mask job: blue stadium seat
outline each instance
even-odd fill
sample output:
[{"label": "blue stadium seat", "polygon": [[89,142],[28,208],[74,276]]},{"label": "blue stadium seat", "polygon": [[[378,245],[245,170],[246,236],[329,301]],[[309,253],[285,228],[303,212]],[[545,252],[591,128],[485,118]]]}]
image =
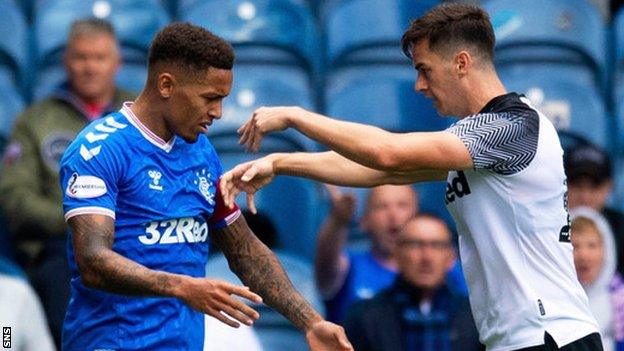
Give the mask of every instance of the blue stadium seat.
[{"label": "blue stadium seat", "polygon": [[624,158],[620,152],[615,156],[617,157],[612,158],[614,182],[614,190],[607,202],[608,205],[620,211],[624,212]]},{"label": "blue stadium seat", "polygon": [[12,86],[10,81],[5,80],[0,76],[0,86],[4,87],[0,91],[0,154],[1,156],[10,136],[15,119],[24,108],[24,102],[16,87]]},{"label": "blue stadium seat", "polygon": [[[576,66],[589,72],[577,77],[581,83],[586,84],[586,75],[592,76],[591,83],[602,90],[605,83],[606,49],[606,34],[602,16],[596,7],[585,0],[489,0],[482,5],[490,14],[497,38],[496,61],[498,67],[509,65],[521,65],[542,66],[546,64],[553,66]],[[574,74],[580,75],[577,69]]]},{"label": "blue stadium seat", "polygon": [[603,147],[610,145],[610,136],[609,132],[614,126],[608,117],[604,104],[598,91],[594,88],[580,83],[572,77],[561,76],[556,74],[545,74],[541,72],[534,74],[528,74],[524,71],[514,75],[501,75],[501,79],[509,90],[525,94],[531,101],[533,105],[552,121],[555,127],[559,130],[571,132],[587,138],[592,142]]},{"label": "blue stadium seat", "polygon": [[439,116],[428,99],[423,94],[413,91],[417,72],[408,65],[377,66],[353,66],[341,69],[330,76],[326,92],[327,113],[331,116],[338,118],[356,122],[374,125],[392,131],[437,131],[442,130],[449,126],[454,120]]},{"label": "blue stadium seat", "polygon": [[18,6],[17,7],[14,0],[0,0],[0,11],[3,23],[0,27],[0,75],[7,75],[11,77],[13,86],[21,87],[25,83],[23,74],[24,70],[28,64],[27,50],[28,46],[26,19]]},{"label": "blue stadium seat", "polygon": [[138,94],[143,88],[146,82],[147,78],[147,68],[145,63],[141,64],[124,63],[117,74],[116,79],[116,83],[120,89],[124,89],[128,91],[134,92]]},{"label": "blue stadium seat", "polygon": [[319,50],[320,46],[314,18],[309,8],[300,1],[285,0],[182,0],[179,9],[180,19],[205,27],[232,43],[236,48],[237,62],[263,62],[294,65],[298,65],[311,69],[315,69],[320,61]]},{"label": "blue stadium seat", "polygon": [[[264,213],[272,219],[280,236],[279,240],[283,249],[311,259],[314,255],[316,236],[320,223],[327,211],[327,201],[322,191],[320,184],[306,179],[283,176],[278,176],[271,183],[256,194],[256,204],[258,211]],[[254,154],[239,152],[219,152],[225,171],[229,170],[238,164],[264,156],[264,153]],[[237,202],[242,208],[247,208],[244,196],[240,196]]]},{"label": "blue stadium seat", "polygon": [[[255,109],[262,106],[300,106],[314,111],[314,97],[309,86],[308,77],[299,70],[286,67],[255,65],[235,65],[233,87],[230,95],[223,101],[223,117],[210,127],[208,134],[218,150],[225,150],[242,151],[242,147],[238,143],[238,135],[236,131],[241,125],[251,117]],[[316,145],[312,140],[293,130],[288,130],[283,132],[269,134],[262,143],[262,151],[300,151],[317,149]]]},{"label": "blue stadium seat", "polygon": [[[260,319],[254,323],[254,329],[265,350],[308,350],[304,335],[285,318],[277,312],[265,305],[252,305],[261,315]],[[301,257],[279,250],[276,254],[295,287],[312,306],[323,315],[324,309],[321,299],[316,289],[313,278],[313,268],[311,262]],[[206,267],[206,276],[210,278],[219,278],[233,284],[241,284],[240,280],[229,270],[226,259],[220,254],[210,258]]]},{"label": "blue stadium seat", "polygon": [[324,24],[327,37],[327,50],[328,60],[332,66],[347,64],[353,62],[410,62],[403,56],[400,45],[400,38],[408,27],[411,20],[415,19],[440,2],[439,0],[387,0],[383,1],[373,0],[354,0],[350,1],[330,1],[323,9]]},{"label": "blue stadium seat", "polygon": [[[35,87],[35,95],[41,98],[41,91],[49,91],[49,86],[53,86],[60,80],[64,80],[64,72],[62,66],[62,55],[64,51],[68,33],[71,23],[79,18],[96,17],[110,20],[114,27],[120,42],[123,61],[130,67],[134,65],[145,66],[150,42],[155,34],[171,20],[159,0],[40,0],[35,5],[34,35],[37,48],[37,64],[40,71],[38,81]],[[129,71],[136,72],[136,68]]]}]

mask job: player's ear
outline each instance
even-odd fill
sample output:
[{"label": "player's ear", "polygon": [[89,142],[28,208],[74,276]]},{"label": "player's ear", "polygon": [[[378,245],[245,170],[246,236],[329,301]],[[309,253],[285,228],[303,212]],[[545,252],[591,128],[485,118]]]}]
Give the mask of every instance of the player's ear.
[{"label": "player's ear", "polygon": [[160,95],[164,98],[170,98],[173,92],[175,85],[175,78],[169,73],[161,73],[158,77],[157,84]]},{"label": "player's ear", "polygon": [[454,66],[458,75],[462,76],[466,75],[473,62],[472,56],[467,51],[463,50],[456,54],[454,62]]}]

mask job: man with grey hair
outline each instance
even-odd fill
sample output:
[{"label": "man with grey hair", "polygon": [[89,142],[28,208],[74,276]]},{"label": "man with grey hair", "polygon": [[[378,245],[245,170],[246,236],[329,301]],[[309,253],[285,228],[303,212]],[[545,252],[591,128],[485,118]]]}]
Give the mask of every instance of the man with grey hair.
[{"label": "man with grey hair", "polygon": [[0,180],[0,204],[5,212],[17,251],[16,256],[18,261],[28,273],[40,296],[56,343],[60,345],[61,328],[69,295],[69,277],[66,254],[66,229],[62,209],[62,195],[59,187],[58,164],[65,149],[87,123],[121,107],[122,102],[133,98],[132,94],[117,89],[115,85],[115,75],[121,63],[118,44],[112,25],[104,20],[92,18],[75,21],[71,26],[63,59],[67,80],[49,97],[31,106],[17,118],[4,156]]}]

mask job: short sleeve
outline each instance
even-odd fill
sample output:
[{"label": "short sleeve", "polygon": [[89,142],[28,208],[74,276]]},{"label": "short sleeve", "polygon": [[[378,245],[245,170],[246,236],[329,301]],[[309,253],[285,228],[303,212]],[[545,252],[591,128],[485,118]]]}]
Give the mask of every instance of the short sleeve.
[{"label": "short sleeve", "polygon": [[71,217],[82,214],[100,214],[115,218],[115,212],[121,168],[119,164],[120,155],[115,155],[109,145],[100,145],[90,148],[80,142],[76,145],[72,145],[62,159],[60,171],[61,187],[63,194],[63,205],[66,221]]},{"label": "short sleeve", "polygon": [[473,160],[475,169],[487,169],[503,175],[511,175],[519,172],[526,168],[532,161],[537,151],[539,132],[539,117],[535,111],[529,111],[516,114],[506,113],[497,113],[479,114],[467,117],[450,126],[446,131],[454,134],[460,138],[468,150]]}]

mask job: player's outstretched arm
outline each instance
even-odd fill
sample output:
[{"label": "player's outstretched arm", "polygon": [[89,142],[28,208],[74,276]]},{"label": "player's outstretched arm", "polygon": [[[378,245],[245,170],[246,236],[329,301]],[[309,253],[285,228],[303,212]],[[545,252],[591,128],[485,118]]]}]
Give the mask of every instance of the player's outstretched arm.
[{"label": "player's outstretched arm", "polygon": [[352,350],[342,327],[325,321],[295,289],[283,268],[275,256],[250,230],[243,216],[240,216],[237,220],[225,228],[212,232],[212,238],[222,250],[228,261],[230,269],[247,285],[260,294],[266,303],[290,320],[293,324],[304,332],[312,351],[331,350]]},{"label": "player's outstretched arm", "polygon": [[256,110],[251,118],[239,130],[241,137],[240,142],[246,145],[248,149],[255,151],[259,149],[262,137],[269,132],[293,128],[353,161],[374,169],[390,171],[411,171],[432,169],[439,170],[459,170],[472,168],[473,164],[467,149],[459,138],[452,133],[444,132],[409,133],[392,133],[376,127],[362,124],[337,120],[296,107],[263,107]]},{"label": "player's outstretched arm", "polygon": [[[217,280],[192,277],[153,270],[120,255],[112,250],[114,235],[114,220],[110,216],[94,215],[78,215],[70,218],[68,222],[71,227],[75,258],[78,266],[83,284],[89,287],[125,295],[138,296],[162,296],[178,298],[196,310],[212,316],[233,327],[238,327],[240,322],[250,326],[259,316],[258,312],[230,295],[237,295],[255,302],[262,302],[261,298],[246,287],[238,286]],[[234,319],[227,318],[223,312]]]},{"label": "player's outstretched arm", "polygon": [[376,170],[357,163],[342,156],[334,151],[318,153],[275,153],[260,159],[241,164],[224,174],[220,181],[220,189],[226,205],[231,207],[238,194],[246,191],[250,210],[255,211],[253,197],[256,192],[271,181],[275,175],[287,175],[304,177],[330,184],[355,187],[371,187],[383,184],[408,184],[427,181],[442,180],[446,178],[448,172],[439,170],[401,171],[388,171]]}]

